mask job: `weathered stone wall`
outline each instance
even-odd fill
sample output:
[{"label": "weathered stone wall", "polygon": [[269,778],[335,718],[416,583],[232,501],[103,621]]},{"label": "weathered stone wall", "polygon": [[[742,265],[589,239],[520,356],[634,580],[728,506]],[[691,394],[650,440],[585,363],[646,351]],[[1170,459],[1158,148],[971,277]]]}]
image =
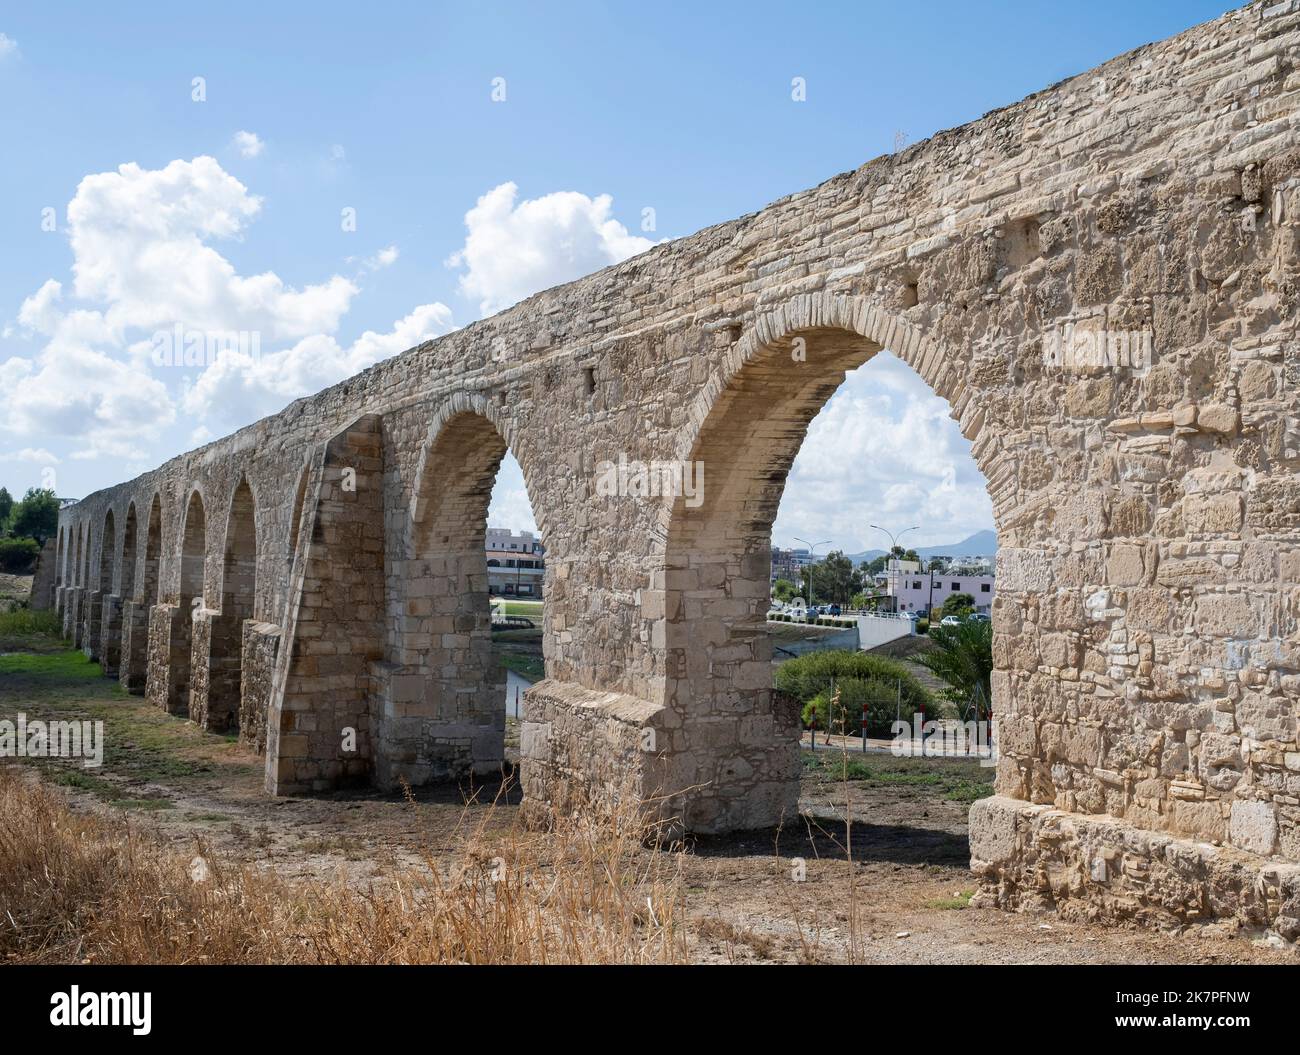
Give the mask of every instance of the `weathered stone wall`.
[{"label": "weathered stone wall", "polygon": [[266,729],[280,641],[280,627],[270,624],[250,620],[244,621],[240,688],[241,692],[238,725],[240,742],[263,755],[266,748]]},{"label": "weathered stone wall", "polygon": [[[256,515],[255,610],[282,631],[268,707],[267,786],[277,792],[318,790],[348,779],[423,780],[497,764],[500,735],[485,619],[486,574],[472,560],[492,474],[505,444],[518,455],[547,552],[544,645],[548,678],[525,703],[523,783],[533,809],[630,785],[698,831],[773,824],[793,811],[798,779],[792,724],[771,691],[765,611],[771,520],[808,423],[849,371],[888,347],[946,398],[987,480],[1001,545],[994,611],[999,798],[1021,806],[987,810],[1012,849],[979,865],[989,896],[1019,904],[1050,829],[1016,810],[1039,807],[1132,836],[1132,867],[1181,840],[1224,845],[1259,872],[1300,858],[1297,716],[1300,711],[1300,413],[1296,290],[1300,272],[1300,4],[1291,1],[1246,7],[741,218],[658,248],[397,356],[261,422],[62,511],[65,625],[81,644],[95,611],[90,585],[149,606],[148,697],[176,711],[189,687],[189,596],[218,611],[235,492],[247,482]],[[619,461],[703,467],[701,501],[600,485]],[[125,564],[144,583],[148,548],[106,527],[160,509],[157,592],[120,590]],[[204,509],[198,589],[184,587],[182,573],[196,495]],[[1211,913],[1286,916],[1276,899],[1248,910],[1210,900]],[[1088,836],[1070,858],[1090,876]]]}]

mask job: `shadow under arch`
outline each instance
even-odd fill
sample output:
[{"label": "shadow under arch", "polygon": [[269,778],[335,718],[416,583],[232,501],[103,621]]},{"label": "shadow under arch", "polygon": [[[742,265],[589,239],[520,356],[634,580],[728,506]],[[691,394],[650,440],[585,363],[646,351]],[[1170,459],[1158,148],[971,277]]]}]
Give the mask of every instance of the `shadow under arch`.
[{"label": "shadow under arch", "polygon": [[675,497],[661,542],[664,568],[663,702],[676,713],[682,731],[681,746],[670,759],[671,789],[693,789],[679,807],[686,827],[700,833],[772,826],[796,814],[799,789],[799,715],[796,701],[780,699],[773,689],[772,650],[765,619],[770,597],[771,532],[789,473],[813,419],[851,372],[887,347],[912,367],[937,394],[947,399],[987,483],[997,471],[997,444],[977,441],[984,416],[962,383],[960,365],[907,323],[855,298],[824,294],[804,296],[757,318],[703,388],[689,415],[699,425],[679,438],[678,461],[695,464],[696,481],[703,480],[702,500],[694,503]]},{"label": "shadow under arch", "polygon": [[[385,674],[380,686],[381,703],[375,722],[377,784],[384,787],[498,772],[504,760],[506,677],[493,650],[486,539],[488,509],[500,466],[508,450],[516,450],[530,503],[535,511],[531,459],[515,445],[512,420],[481,394],[456,393],[435,412],[421,449],[402,534],[400,554],[389,562],[386,588],[389,604]],[[539,516],[538,525],[544,545],[548,527]],[[542,600],[546,605],[551,576],[548,569]]]}]

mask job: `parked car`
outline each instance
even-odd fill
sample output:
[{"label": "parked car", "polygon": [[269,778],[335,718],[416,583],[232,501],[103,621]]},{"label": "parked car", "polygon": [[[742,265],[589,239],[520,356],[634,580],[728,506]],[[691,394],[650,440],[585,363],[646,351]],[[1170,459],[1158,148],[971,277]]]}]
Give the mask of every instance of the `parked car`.
[{"label": "parked car", "polygon": [[828,609],[828,614],[831,616],[840,616],[842,613],[841,606],[837,604],[831,604]]},{"label": "parked car", "polygon": [[968,617],[970,621],[981,622],[991,622],[991,615],[984,613],[973,613]]},{"label": "parked car", "polygon": [[961,617],[954,615],[950,615],[943,618],[940,623],[941,626],[959,626],[962,621]]}]

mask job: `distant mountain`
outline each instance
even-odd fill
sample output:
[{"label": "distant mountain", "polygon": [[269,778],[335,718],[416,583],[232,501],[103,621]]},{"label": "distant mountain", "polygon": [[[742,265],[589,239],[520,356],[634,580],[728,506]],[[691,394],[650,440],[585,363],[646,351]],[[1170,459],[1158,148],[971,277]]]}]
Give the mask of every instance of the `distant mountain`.
[{"label": "distant mountain", "polygon": [[[925,547],[915,547],[918,555],[925,558],[940,556],[962,557],[971,556],[991,556],[997,552],[997,539],[996,532],[991,530],[982,530],[959,542]],[[856,565],[864,561],[870,561],[887,553],[883,548],[846,555]],[[906,548],[910,548],[904,538],[901,544]]]}]

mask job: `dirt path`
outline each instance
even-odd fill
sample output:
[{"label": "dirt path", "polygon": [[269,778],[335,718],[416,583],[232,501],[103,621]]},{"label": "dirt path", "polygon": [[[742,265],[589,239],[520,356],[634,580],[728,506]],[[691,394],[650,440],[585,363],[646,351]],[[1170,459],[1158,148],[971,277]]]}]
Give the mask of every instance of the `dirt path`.
[{"label": "dirt path", "polygon": [[[1300,962],[1300,955],[1210,927],[1171,936],[971,908],[965,819],[970,801],[988,791],[991,772],[972,761],[867,755],[845,760],[832,752],[806,753],[800,815],[782,830],[697,840],[680,860],[695,955],[700,961],[779,962],[818,961],[1032,963],[1113,962]],[[262,790],[262,761],[228,737],[212,735],[126,695],[78,653],[0,656],[0,717],[89,718],[106,722],[105,764],[94,771],[71,762],[39,763],[44,778],[69,788],[78,809],[101,811],[157,831],[181,853],[214,854],[293,877],[340,877],[359,885],[395,864],[418,864],[426,857],[453,864],[471,828],[503,833],[518,823],[517,794],[500,783],[419,789],[409,799],[362,790],[318,798],[269,799]]]}]

